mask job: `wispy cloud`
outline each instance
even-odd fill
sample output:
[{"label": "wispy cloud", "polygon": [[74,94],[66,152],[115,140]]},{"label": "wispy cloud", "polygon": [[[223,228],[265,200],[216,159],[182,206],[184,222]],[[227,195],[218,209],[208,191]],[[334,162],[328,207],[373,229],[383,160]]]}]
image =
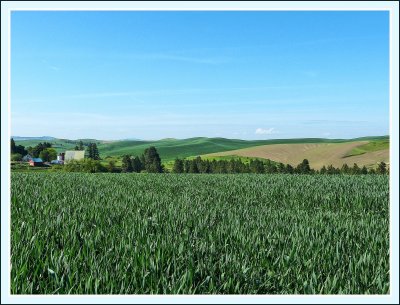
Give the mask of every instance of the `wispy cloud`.
[{"label": "wispy cloud", "polygon": [[257,128],[255,132],[255,134],[260,135],[266,135],[275,134],[279,132],[273,127],[266,129],[261,128]]}]

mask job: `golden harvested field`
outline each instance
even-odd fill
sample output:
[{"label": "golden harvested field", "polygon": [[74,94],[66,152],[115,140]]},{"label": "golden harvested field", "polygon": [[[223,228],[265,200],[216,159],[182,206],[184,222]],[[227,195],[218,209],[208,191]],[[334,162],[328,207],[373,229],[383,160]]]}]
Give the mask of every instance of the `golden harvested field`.
[{"label": "golden harvested field", "polygon": [[331,164],[336,167],[341,167],[345,162],[349,165],[356,163],[360,166],[373,166],[382,161],[388,163],[389,161],[389,149],[367,152],[363,154],[354,156],[346,157],[352,149],[368,143],[368,141],[354,141],[356,142],[334,143],[313,143],[291,144],[277,144],[257,146],[243,149],[228,151],[204,155],[209,157],[214,156],[224,156],[233,155],[247,157],[255,157],[269,159],[274,161],[292,165],[294,166],[300,163],[304,159],[308,159],[312,168],[316,169],[320,169],[323,165],[327,166]]}]

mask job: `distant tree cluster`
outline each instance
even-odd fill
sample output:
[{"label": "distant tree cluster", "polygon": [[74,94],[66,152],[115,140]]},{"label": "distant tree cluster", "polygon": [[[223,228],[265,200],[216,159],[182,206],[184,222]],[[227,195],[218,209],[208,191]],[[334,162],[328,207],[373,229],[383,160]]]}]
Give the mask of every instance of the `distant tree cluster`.
[{"label": "distant tree cluster", "polygon": [[28,154],[29,154],[33,157],[37,158],[40,157],[40,154],[43,150],[48,149],[52,147],[52,144],[48,142],[43,142],[45,143],[39,143],[35,146],[33,147],[29,146],[27,149]]},{"label": "distant tree cluster", "polygon": [[174,173],[243,173],[255,173],[259,174],[268,173],[311,173],[312,171],[309,166],[307,160],[304,160],[297,168],[293,168],[290,164],[285,165],[282,163],[275,163],[269,160],[263,161],[257,159],[253,159],[248,162],[245,162],[240,159],[222,160],[204,160],[199,157],[192,160],[188,160],[176,159],[174,163],[173,170]]},{"label": "distant tree cluster", "polygon": [[[100,160],[100,157],[98,149],[96,143],[89,143],[87,147],[86,153],[88,158],[94,160]],[[82,144],[82,149],[83,147],[83,142]]]},{"label": "distant tree cluster", "polygon": [[84,145],[82,141],[83,140],[80,140],[78,145],[75,146],[74,150],[84,150],[85,148],[84,149]]},{"label": "distant tree cluster", "polygon": [[199,157],[191,160],[183,159],[176,159],[173,166],[173,173],[223,173],[227,174],[234,173],[245,173],[270,174],[274,173],[295,174],[376,174],[387,174],[386,164],[383,162],[380,163],[377,170],[372,169],[368,170],[364,165],[361,169],[356,163],[351,168],[345,164],[341,169],[336,168],[331,165],[327,167],[323,166],[319,171],[310,168],[309,161],[305,159],[295,167],[294,167],[289,164],[278,163],[270,161],[271,160],[262,161],[258,159],[251,160],[247,163],[242,161],[241,159],[221,160],[204,160]]},{"label": "distant tree cluster", "polygon": [[[92,143],[93,143],[99,144],[101,142],[96,142],[92,140],[90,141],[86,140],[86,141],[81,140],[77,141],[77,140],[59,139],[66,143],[70,144],[74,144],[78,146],[78,148],[81,144],[81,142],[83,146],[87,146]],[[82,150],[84,149],[79,149]]]},{"label": "distant tree cluster", "polygon": [[347,164],[343,164],[341,168],[336,168],[331,165],[327,166],[329,167],[324,166],[317,172],[321,174],[326,174],[330,175],[335,174],[348,174],[353,175],[374,174],[387,174],[389,173],[385,162],[380,162],[378,165],[377,169],[372,169],[374,168],[367,169],[366,165],[361,168],[355,163],[354,162],[353,167],[349,167]]},{"label": "distant tree cluster", "polygon": [[27,153],[27,151],[23,145],[16,145],[14,140],[15,139],[11,138],[11,154],[15,154],[26,155]]},{"label": "distant tree cluster", "polygon": [[161,159],[155,147],[150,147],[145,149],[144,153],[140,156],[135,156],[137,157],[127,155],[123,156],[122,162],[121,171],[126,173],[133,172],[140,172],[144,170],[149,173],[161,173],[165,171],[161,163]]}]

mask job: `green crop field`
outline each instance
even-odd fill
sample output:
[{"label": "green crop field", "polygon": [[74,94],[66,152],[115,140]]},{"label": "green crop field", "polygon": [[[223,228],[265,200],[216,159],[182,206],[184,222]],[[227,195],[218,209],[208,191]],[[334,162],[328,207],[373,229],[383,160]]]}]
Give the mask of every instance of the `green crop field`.
[{"label": "green crop field", "polygon": [[195,294],[389,294],[389,177],[385,175],[362,175],[358,176],[336,175],[258,175],[254,174],[228,175],[122,174],[45,173],[11,173],[11,290],[13,294]]}]

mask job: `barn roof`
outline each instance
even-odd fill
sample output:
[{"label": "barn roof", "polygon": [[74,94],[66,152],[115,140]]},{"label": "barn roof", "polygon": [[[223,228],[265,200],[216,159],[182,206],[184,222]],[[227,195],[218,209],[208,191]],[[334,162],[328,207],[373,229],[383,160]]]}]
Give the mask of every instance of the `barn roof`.
[{"label": "barn roof", "polygon": [[31,160],[34,162],[39,162],[37,163],[42,162],[44,161],[40,158],[32,158]]}]

